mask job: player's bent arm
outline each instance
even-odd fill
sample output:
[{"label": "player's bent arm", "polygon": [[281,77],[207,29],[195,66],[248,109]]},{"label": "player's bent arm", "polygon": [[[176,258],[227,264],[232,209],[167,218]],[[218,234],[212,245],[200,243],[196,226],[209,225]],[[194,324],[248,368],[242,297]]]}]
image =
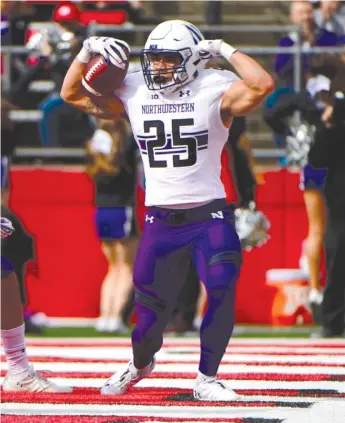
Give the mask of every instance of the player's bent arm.
[{"label": "player's bent arm", "polygon": [[117,97],[112,98],[104,97],[88,96],[86,91],[82,84],[83,73],[85,66],[85,64],[79,61],[76,57],[67,72],[62,86],[60,95],[64,101],[81,110],[84,112],[101,119],[116,119],[123,116],[126,112],[121,101]]},{"label": "player's bent arm", "polygon": [[227,60],[232,64],[240,76],[242,80],[234,82],[230,88],[223,94],[221,105],[221,115],[223,122],[226,126],[230,125],[232,116],[242,116],[247,114],[259,106],[260,103],[274,90],[275,84],[273,79],[269,73],[258,63],[250,57],[236,50]]}]

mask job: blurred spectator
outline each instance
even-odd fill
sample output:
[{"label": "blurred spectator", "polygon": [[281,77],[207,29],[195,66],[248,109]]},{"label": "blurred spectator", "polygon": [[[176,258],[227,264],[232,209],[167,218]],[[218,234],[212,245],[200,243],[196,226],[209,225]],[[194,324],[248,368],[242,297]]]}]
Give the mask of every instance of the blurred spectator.
[{"label": "blurred spectator", "polygon": [[96,210],[95,221],[98,236],[102,243],[102,250],[108,260],[108,272],[102,284],[100,306],[100,316],[96,324],[96,329],[101,332],[126,332],[127,329],[123,322],[122,316],[132,290],[132,265],[136,248],[135,202],[137,148],[136,144],[130,135],[130,127],[124,119],[115,121],[102,121],[99,129],[95,133],[87,147],[90,159],[87,169],[88,173],[95,182],[95,200]]},{"label": "blurred spectator", "polygon": [[345,29],[344,22],[342,22],[342,16],[338,15],[338,11],[340,7],[340,1],[326,0],[322,0],[320,3],[320,7],[316,10],[314,12],[315,21],[318,27],[326,29],[328,31],[336,33],[339,37],[345,34]]},{"label": "blurred spectator", "polygon": [[[310,3],[303,1],[292,1],[290,9],[290,19],[292,24],[299,25],[301,29],[302,45],[324,47],[335,46],[339,43],[339,38],[336,34],[318,26],[315,22],[313,8]],[[293,83],[293,55],[291,54],[281,53],[276,56],[275,63],[275,72],[291,87]],[[279,47],[290,47],[296,44],[295,34],[293,32],[279,41]],[[310,56],[304,55],[302,56],[303,76],[302,86],[304,86],[307,74],[310,68]]]},{"label": "blurred spectator", "polygon": [[328,338],[343,336],[344,332],[345,312],[345,268],[344,264],[345,250],[345,147],[344,139],[345,123],[345,53],[339,57],[330,88],[330,102],[324,111],[322,117],[322,123],[316,131],[315,142],[310,151],[309,158],[312,166],[319,169],[328,169],[328,174],[325,188],[327,211],[327,219],[325,243],[326,251],[327,280],[322,303],[322,330],[319,336]]},{"label": "blurred spectator", "polygon": [[[304,198],[308,220],[308,235],[305,245],[304,253],[309,274],[310,288],[309,301],[312,307],[314,320],[320,322],[323,296],[320,284],[320,263],[326,226],[326,215],[324,197],[325,190],[328,197],[328,208],[332,207],[333,213],[340,214],[339,207],[342,212],[345,195],[341,192],[345,175],[337,164],[335,168],[335,174],[330,175],[330,167],[317,165],[324,160],[320,147],[314,145],[333,145],[337,150],[342,161],[344,160],[341,149],[330,137],[339,138],[342,125],[338,124],[336,133],[330,131],[327,139],[325,130],[322,130],[322,118],[332,103],[330,93],[338,80],[338,87],[344,89],[344,63],[339,62],[344,55],[319,55],[318,62],[314,61],[311,70],[311,76],[308,80],[306,86],[307,91],[299,93],[293,93],[282,95],[273,108],[267,111],[265,117],[267,123],[279,134],[288,136],[288,144],[294,143],[295,154],[294,159],[303,166],[301,187],[304,192]],[[296,132],[294,129],[290,119],[295,111],[300,111],[301,119]],[[338,108],[338,113],[345,121],[345,109]],[[331,314],[331,305],[326,301],[328,309],[329,319]],[[309,126],[311,133],[308,134],[305,130]],[[331,189],[335,190],[336,196],[331,193]],[[339,281],[333,282],[339,285]]]}]

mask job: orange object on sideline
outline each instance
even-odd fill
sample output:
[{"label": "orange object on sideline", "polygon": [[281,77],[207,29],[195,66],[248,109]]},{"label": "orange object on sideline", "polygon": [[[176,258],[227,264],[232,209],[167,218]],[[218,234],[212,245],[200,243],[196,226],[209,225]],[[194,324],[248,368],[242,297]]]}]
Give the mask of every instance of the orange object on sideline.
[{"label": "orange object on sideline", "polygon": [[272,324],[278,326],[285,325],[308,324],[312,323],[312,317],[308,301],[309,285],[309,277],[302,269],[271,269],[266,272],[266,284],[270,286],[274,286],[277,290],[276,294],[274,298],[271,311],[272,319]]}]

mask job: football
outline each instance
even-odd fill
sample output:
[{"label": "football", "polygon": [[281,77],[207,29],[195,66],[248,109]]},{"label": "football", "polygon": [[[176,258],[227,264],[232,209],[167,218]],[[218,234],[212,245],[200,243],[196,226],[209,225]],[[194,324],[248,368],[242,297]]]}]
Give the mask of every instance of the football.
[{"label": "football", "polygon": [[96,96],[107,96],[112,94],[114,90],[120,87],[127,74],[129,64],[128,60],[124,69],[119,68],[111,63],[107,64],[107,63],[103,56],[98,54],[99,55],[94,55],[86,65],[83,75],[82,83],[85,89],[90,93]]}]

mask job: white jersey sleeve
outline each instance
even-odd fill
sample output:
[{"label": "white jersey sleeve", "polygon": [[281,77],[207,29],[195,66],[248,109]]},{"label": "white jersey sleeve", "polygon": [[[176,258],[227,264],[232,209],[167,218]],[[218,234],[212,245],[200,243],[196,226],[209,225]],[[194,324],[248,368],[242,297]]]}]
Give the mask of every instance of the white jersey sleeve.
[{"label": "white jersey sleeve", "polygon": [[218,88],[218,93],[224,93],[227,89],[231,87],[232,84],[240,79],[236,74],[232,72],[227,70],[217,69],[205,69],[204,72],[205,77],[202,83],[212,84],[213,89]]},{"label": "white jersey sleeve", "polygon": [[224,127],[223,123],[221,119],[221,115],[220,110],[222,97],[225,92],[232,86],[234,82],[241,80],[237,75],[232,72],[227,70],[215,69],[205,69],[199,81],[200,85],[200,90],[207,90],[208,94],[210,98],[210,120],[216,124],[217,126]]}]

